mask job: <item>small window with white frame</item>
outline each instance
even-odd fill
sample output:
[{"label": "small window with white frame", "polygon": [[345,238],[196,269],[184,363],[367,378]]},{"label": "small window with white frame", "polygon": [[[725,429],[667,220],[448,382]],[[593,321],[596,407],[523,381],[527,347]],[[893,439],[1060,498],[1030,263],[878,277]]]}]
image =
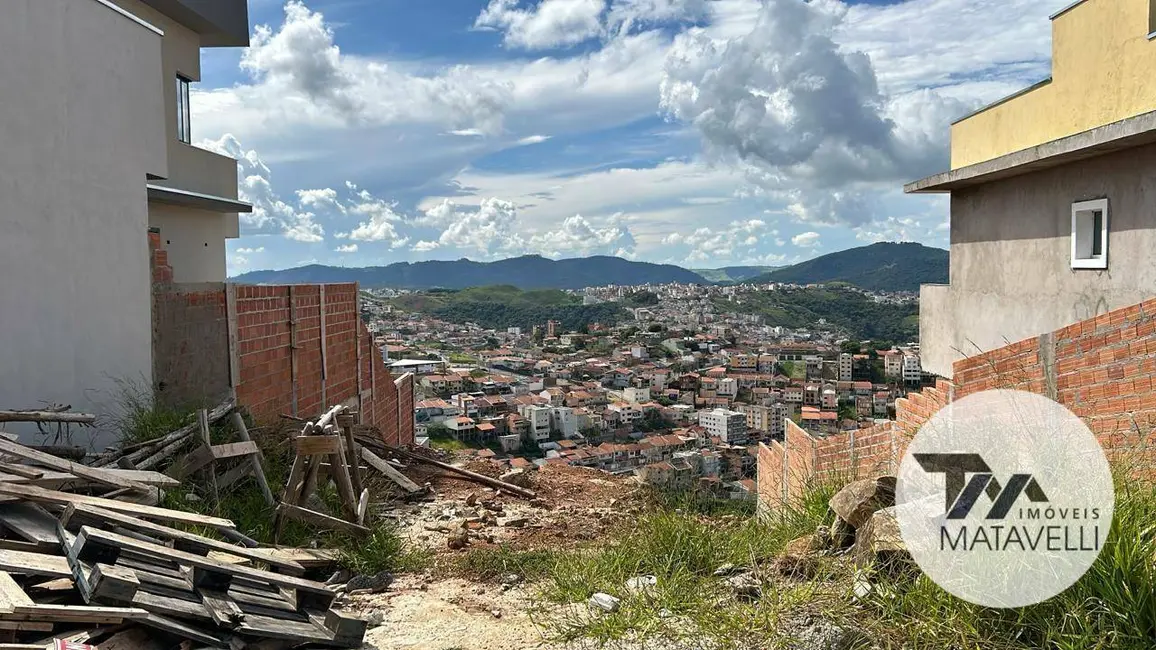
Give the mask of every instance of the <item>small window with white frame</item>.
[{"label": "small window with white frame", "polygon": [[1108,224],[1109,212],[1107,199],[1096,200],[1073,203],[1072,208],[1071,264],[1072,269],[1106,269],[1108,258],[1108,239],[1109,229]]},{"label": "small window with white frame", "polygon": [[190,80],[178,75],[176,79],[177,107],[177,130],[178,140],[187,144],[191,144],[191,127],[189,93],[190,84]]}]

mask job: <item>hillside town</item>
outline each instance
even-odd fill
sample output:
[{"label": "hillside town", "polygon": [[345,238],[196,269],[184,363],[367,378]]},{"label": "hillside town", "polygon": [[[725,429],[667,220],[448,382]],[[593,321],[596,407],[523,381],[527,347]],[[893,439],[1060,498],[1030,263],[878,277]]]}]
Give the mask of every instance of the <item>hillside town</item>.
[{"label": "hillside town", "polygon": [[[589,467],[616,474],[634,474],[646,483],[672,489],[700,488],[735,499],[754,499],[758,443],[783,439],[785,417],[819,438],[893,417],[895,400],[924,384],[916,343],[878,345],[852,340],[826,321],[795,329],[766,325],[760,315],[733,313],[727,307],[751,292],[776,291],[777,287],[671,285],[598,287],[580,291],[584,303],[620,302],[627,305],[631,318],[612,326],[592,323],[578,331],[565,331],[557,320],[499,330],[442,321],[423,313],[398,310],[388,303],[395,291],[363,292],[362,314],[392,369],[416,374],[415,418],[419,442],[459,450],[511,470],[557,465]],[[910,294],[867,294],[877,302],[900,304],[914,299]]]}]

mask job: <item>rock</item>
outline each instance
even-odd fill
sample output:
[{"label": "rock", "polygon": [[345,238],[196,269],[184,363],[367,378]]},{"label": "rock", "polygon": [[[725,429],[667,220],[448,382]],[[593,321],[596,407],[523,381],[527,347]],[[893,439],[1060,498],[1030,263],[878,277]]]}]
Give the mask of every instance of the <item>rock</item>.
[{"label": "rock", "polygon": [[355,576],[348,581],[346,585],[348,592],[367,590],[371,593],[383,591],[388,588],[393,581],[393,576],[389,571],[384,571],[373,575],[363,575]]},{"label": "rock", "polygon": [[818,543],[814,535],[808,535],[795,539],[788,543],[773,565],[776,571],[783,576],[801,579],[808,579],[814,576],[818,568],[818,560],[815,553],[818,548]]},{"label": "rock", "polygon": [[384,622],[384,612],[378,608],[365,613],[364,619],[367,623],[367,627],[371,628],[379,626]]},{"label": "rock", "polygon": [[529,519],[524,517],[510,517],[500,521],[500,525],[503,527],[516,528],[520,528],[524,527],[529,523]]},{"label": "rock", "polygon": [[814,535],[814,538],[818,546],[823,549],[830,548],[832,544],[831,527],[821,525],[816,528]]},{"label": "rock", "polygon": [[453,550],[459,550],[465,548],[469,542],[469,538],[467,532],[463,530],[459,530],[450,534],[447,538],[447,547]]},{"label": "rock", "polygon": [[657,612],[657,616],[663,619],[672,617],[674,614],[669,609],[663,608]]},{"label": "rock", "polygon": [[185,494],[184,498],[186,502],[198,502],[202,501],[201,497],[195,494],[190,492]]},{"label": "rock", "polygon": [[465,504],[472,507],[477,504],[478,498],[475,493],[470,493],[465,500]]},{"label": "rock", "polygon": [[857,647],[861,647],[865,639],[865,634],[852,628],[842,626],[825,619],[807,616],[784,624],[783,636],[788,640],[785,647],[791,650],[850,650]]},{"label": "rock", "polygon": [[551,504],[547,500],[540,498],[535,498],[528,503],[533,507],[544,509],[551,509]]},{"label": "rock", "polygon": [[653,575],[643,575],[630,578],[625,583],[626,589],[632,593],[641,593],[657,585],[657,577]]},{"label": "rock", "polygon": [[737,598],[748,600],[757,600],[761,595],[761,583],[750,571],[730,576],[723,581],[732,591]]},{"label": "rock", "polygon": [[873,589],[872,583],[863,575],[857,575],[854,581],[852,593],[854,602],[859,602],[867,598],[871,593]]},{"label": "rock", "polygon": [[503,613],[499,610],[495,609],[496,610],[491,610],[491,615],[495,618],[501,618]]},{"label": "rock", "polygon": [[620,599],[609,594],[598,592],[593,595],[588,601],[590,605],[601,609],[607,612],[613,612],[617,611],[620,605]]},{"label": "rock", "polygon": [[501,475],[498,480],[520,487],[527,488],[531,486],[531,478],[529,472],[521,468],[516,468]]},{"label": "rock", "polygon": [[876,511],[895,505],[895,493],[896,479],[893,475],[878,478],[856,481],[844,486],[829,502],[830,508],[844,521],[856,529],[866,523]]},{"label": "rock", "polygon": [[333,573],[326,582],[327,585],[343,584],[349,581],[352,576],[348,570],[340,569]]},{"label": "rock", "polygon": [[906,566],[910,566],[913,561],[902,538],[894,506],[877,511],[857,533],[854,547],[855,563],[861,567],[873,567],[886,570],[897,569]]},{"label": "rock", "polygon": [[723,577],[733,575],[742,571],[742,569],[731,563],[724,563],[714,570],[713,575],[719,577]]},{"label": "rock", "polygon": [[522,577],[514,572],[503,577],[503,582],[512,585],[520,583],[522,581]]}]

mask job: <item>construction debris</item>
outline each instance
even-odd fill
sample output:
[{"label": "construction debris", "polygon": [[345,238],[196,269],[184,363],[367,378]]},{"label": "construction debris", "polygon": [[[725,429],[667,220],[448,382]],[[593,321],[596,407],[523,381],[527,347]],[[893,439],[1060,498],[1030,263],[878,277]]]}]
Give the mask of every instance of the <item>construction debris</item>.
[{"label": "construction debris", "polygon": [[[336,570],[335,553],[327,550],[260,548],[227,518],[160,507],[161,490],[181,487],[181,482],[199,472],[207,485],[223,491],[243,477],[252,477],[272,505],[274,497],[265,481],[260,454],[231,398],[210,411],[198,411],[196,421],[167,435],[100,455],[90,466],[0,437],[0,647],[52,648],[55,641],[72,643],[58,647],[144,648],[205,647],[229,649],[309,647],[358,648],[362,643],[367,623],[341,609],[343,585],[328,586],[322,581]],[[311,426],[297,446],[321,445],[329,450],[327,476],[337,481],[349,521],[337,520],[363,532],[364,516],[368,493],[353,494],[361,476],[344,462],[346,445],[354,445],[349,418],[336,446],[319,441],[335,430],[332,420],[344,409],[335,408]],[[230,422],[240,441],[215,444],[210,439],[211,425]],[[308,511],[296,505],[304,485],[291,483],[294,502],[282,503],[277,512]],[[319,462],[296,475],[299,482],[309,473],[311,491],[321,470]],[[166,474],[152,470],[165,459],[173,459]],[[197,448],[182,454],[195,440]],[[52,412],[54,416],[82,415]]]}]

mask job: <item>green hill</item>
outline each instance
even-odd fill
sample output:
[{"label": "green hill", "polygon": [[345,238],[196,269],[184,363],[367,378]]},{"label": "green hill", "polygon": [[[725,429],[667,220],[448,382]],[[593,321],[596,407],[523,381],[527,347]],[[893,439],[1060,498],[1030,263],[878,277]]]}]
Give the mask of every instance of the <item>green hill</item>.
[{"label": "green hill", "polygon": [[814,328],[821,319],[845,331],[855,339],[900,342],[915,341],[918,337],[918,304],[914,302],[899,304],[878,303],[854,289],[827,286],[823,288],[802,288],[742,293],[734,303],[720,298],[714,302],[720,311],[762,315],[766,325],[794,328]]},{"label": "green hill", "polygon": [[767,266],[733,266],[714,269],[692,269],[690,270],[711,282],[722,283],[739,283],[783,267]]},{"label": "green hill", "polygon": [[583,305],[582,297],[559,290],[545,289],[524,291],[509,285],[494,285],[457,290],[438,290],[404,295],[389,301],[398,310],[425,313],[445,321],[459,323],[472,322],[488,329],[503,329],[514,326],[528,329],[534,325],[543,325],[549,320],[559,321],[563,331],[577,330],[592,323],[615,324],[626,315],[621,306],[614,303]]},{"label": "green hill", "polygon": [[752,278],[748,282],[757,283],[777,282],[797,284],[812,284],[842,282],[870,291],[918,291],[921,284],[948,283],[949,254],[947,250],[929,247],[916,243],[899,243],[883,242],[862,247],[836,252]]}]

